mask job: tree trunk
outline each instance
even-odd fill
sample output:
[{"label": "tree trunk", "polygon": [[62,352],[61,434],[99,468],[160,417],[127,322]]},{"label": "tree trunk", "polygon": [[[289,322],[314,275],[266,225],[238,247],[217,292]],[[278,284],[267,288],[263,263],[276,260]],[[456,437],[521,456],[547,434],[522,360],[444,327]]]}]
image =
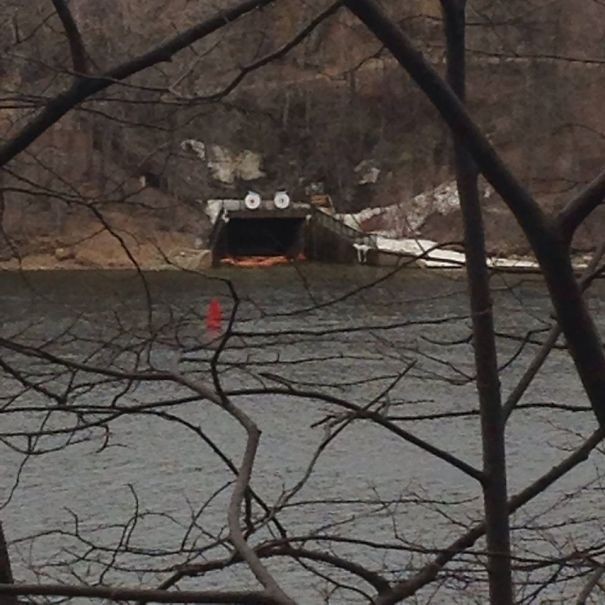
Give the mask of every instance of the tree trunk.
[{"label": "tree trunk", "polygon": [[[486,255],[484,228],[478,188],[478,169],[459,137],[454,137],[456,177],[463,218],[466,264],[473,329],[473,340],[479,399],[482,435],[484,475],[483,489],[488,557],[488,574],[491,605],[512,605],[513,601],[510,556],[510,533],[508,515],[504,423],[493,320],[492,303]],[[466,0],[442,0],[445,28],[447,40],[447,81],[463,104],[466,96],[465,17]]]}]

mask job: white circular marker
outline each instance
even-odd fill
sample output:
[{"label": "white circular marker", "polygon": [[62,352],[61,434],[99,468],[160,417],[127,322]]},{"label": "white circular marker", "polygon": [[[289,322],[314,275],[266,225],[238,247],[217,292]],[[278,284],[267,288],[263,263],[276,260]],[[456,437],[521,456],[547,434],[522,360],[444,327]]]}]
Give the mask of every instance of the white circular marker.
[{"label": "white circular marker", "polygon": [[281,209],[285,209],[289,207],[291,201],[289,196],[287,192],[283,191],[278,191],[274,197],[274,204],[276,208]]},{"label": "white circular marker", "polygon": [[244,204],[246,208],[250,210],[254,210],[259,208],[261,204],[261,198],[259,194],[254,192],[249,192],[244,199]]}]

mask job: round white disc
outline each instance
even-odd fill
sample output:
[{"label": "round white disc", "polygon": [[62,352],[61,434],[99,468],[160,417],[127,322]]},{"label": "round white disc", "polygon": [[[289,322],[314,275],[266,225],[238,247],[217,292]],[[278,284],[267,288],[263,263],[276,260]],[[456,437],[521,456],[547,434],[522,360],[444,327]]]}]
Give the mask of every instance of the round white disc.
[{"label": "round white disc", "polygon": [[291,201],[289,196],[287,192],[283,191],[280,191],[275,194],[274,199],[274,204],[276,208],[281,209],[285,209],[289,207]]},{"label": "round white disc", "polygon": [[261,198],[259,194],[254,192],[249,192],[246,196],[244,200],[245,207],[250,210],[258,209],[261,204]]}]

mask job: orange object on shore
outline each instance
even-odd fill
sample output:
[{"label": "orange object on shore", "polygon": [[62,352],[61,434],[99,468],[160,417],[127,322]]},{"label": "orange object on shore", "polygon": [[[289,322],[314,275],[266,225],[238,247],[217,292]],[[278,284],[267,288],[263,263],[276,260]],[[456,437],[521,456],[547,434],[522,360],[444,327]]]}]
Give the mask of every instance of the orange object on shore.
[{"label": "orange object on shore", "polygon": [[222,325],[222,308],[220,303],[218,299],[215,298],[210,301],[207,312],[206,319],[206,325],[207,329],[215,331],[220,329]]},{"label": "orange object on shore", "polygon": [[228,257],[221,259],[221,264],[239,267],[256,268],[260,268],[291,264],[293,262],[300,262],[306,260],[303,254],[301,254],[295,259],[293,259],[282,255],[278,256],[251,256],[238,258]]}]

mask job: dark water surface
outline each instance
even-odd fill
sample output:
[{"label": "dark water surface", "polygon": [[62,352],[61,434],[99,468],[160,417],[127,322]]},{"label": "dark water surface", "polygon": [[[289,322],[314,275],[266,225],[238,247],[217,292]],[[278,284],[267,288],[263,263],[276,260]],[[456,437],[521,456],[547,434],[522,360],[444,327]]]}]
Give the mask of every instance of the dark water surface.
[{"label": "dark water surface", "polygon": [[[206,373],[213,349],[198,350],[209,338],[203,324],[208,301],[219,296],[227,315],[233,307],[233,296],[223,279],[231,279],[239,302],[235,332],[221,358],[221,380],[227,391],[289,385],[299,391],[327,393],[361,405],[373,404],[404,428],[480,469],[481,453],[464,282],[457,277],[406,271],[366,288],[384,273],[373,269],[309,265],[296,269],[220,271],[213,280],[190,274],[149,274],[144,281],[133,273],[60,273],[0,274],[1,337],[38,347],[71,360],[106,368],[132,368]],[[55,452],[25,457],[14,448],[27,446],[27,440],[10,435],[42,426],[60,428],[74,424],[74,416],[40,411],[52,405],[39,391],[21,391],[14,379],[0,372],[2,401],[0,460],[0,516],[9,540],[17,578],[60,581],[157,585],[169,575],[166,567],[182,562],[181,546],[193,555],[216,536],[224,536],[231,477],[224,464],[191,429],[168,418],[144,413],[113,418],[105,431],[94,429],[77,434],[81,444],[56,434],[35,444]],[[427,560],[426,549],[442,548],[482,516],[480,492],[474,479],[374,424],[355,421],[334,439],[318,459],[309,478],[279,517],[293,535],[320,533],[395,544],[396,548],[378,550],[343,542],[333,550],[394,577],[405,577]],[[520,598],[530,595],[555,567],[527,574],[533,563],[605,543],[603,528],[602,454],[596,453],[513,518]],[[554,351],[522,401],[533,406],[515,411],[506,430],[510,493],[515,493],[557,463],[596,428],[590,412],[555,409],[553,403],[581,409],[588,404],[565,351]],[[233,397],[263,431],[252,483],[268,504],[301,481],[326,430],[325,416],[344,412],[326,402],[283,394],[258,394]],[[493,277],[504,397],[510,392],[538,348],[517,338],[532,329],[539,340],[550,323],[550,306],[539,279],[517,276]],[[69,402],[74,405],[103,406],[166,402],[189,393],[169,382],[118,382],[66,371],[1,348],[2,359],[26,370],[32,381],[56,392],[78,385]],[[236,463],[245,443],[243,429],[220,409],[200,401],[161,408],[205,431]],[[432,587],[417,598],[420,603],[484,603],[483,582],[465,583],[478,572],[476,557],[462,558],[435,595]],[[284,586],[302,603],[324,603],[334,586],[297,564],[273,558],[269,564]],[[256,586],[245,573],[235,569],[190,583],[197,588]],[[570,579],[540,592],[535,602],[570,602],[583,581]],[[603,329],[602,301],[605,287],[597,283],[589,303]],[[364,602],[358,593],[337,590],[329,603]],[[130,552],[112,553],[118,540],[128,544]],[[224,558],[226,551],[220,548],[203,556]],[[17,408],[39,407],[19,414],[6,411]],[[78,577],[68,577],[66,561]],[[210,499],[199,519],[195,512]],[[113,561],[118,569],[103,571]],[[137,510],[137,524],[128,523]]]}]

